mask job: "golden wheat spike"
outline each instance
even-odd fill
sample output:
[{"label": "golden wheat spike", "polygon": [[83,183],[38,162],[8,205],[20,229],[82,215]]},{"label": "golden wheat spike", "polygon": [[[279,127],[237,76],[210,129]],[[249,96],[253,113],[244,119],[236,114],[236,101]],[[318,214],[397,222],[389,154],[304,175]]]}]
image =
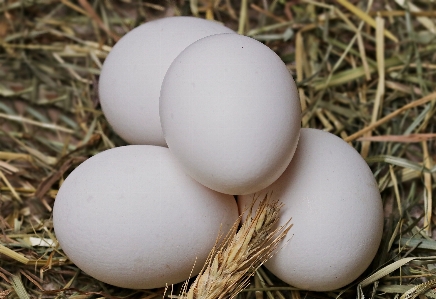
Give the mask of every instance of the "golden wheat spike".
[{"label": "golden wheat spike", "polygon": [[279,212],[282,205],[279,201],[271,201],[270,195],[266,195],[261,201],[253,217],[254,202],[248,211],[246,220],[239,230],[237,230],[241,217],[237,221],[220,245],[215,245],[211,251],[207,260],[202,270],[190,287],[188,291],[184,290],[180,296],[181,299],[225,299],[234,297],[248,285],[250,278],[261,265],[268,260],[277,249],[280,243],[285,237],[292,225],[289,220],[284,226],[277,228],[275,226],[279,218]]}]

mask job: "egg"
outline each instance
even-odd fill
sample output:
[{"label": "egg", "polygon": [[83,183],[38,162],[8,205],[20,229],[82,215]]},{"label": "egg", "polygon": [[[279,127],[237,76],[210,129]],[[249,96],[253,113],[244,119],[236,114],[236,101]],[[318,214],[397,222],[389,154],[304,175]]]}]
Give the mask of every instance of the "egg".
[{"label": "egg", "polygon": [[374,257],[381,241],[383,226],[383,213],[382,202],[377,184],[369,167],[356,150],[337,136],[320,130],[303,128],[301,133],[297,150],[289,166],[280,178],[270,186],[256,194],[238,196],[239,211],[244,211],[251,203],[254,197],[262,196],[272,192],[272,197],[285,203],[280,215],[280,226],[291,218],[293,226],[288,234],[288,243],[283,243],[281,249],[264,265],[279,278],[292,286],[311,291],[329,291],[343,287],[359,277],[370,264]]},{"label": "egg", "polygon": [[130,144],[144,144],[166,146],[163,136],[159,118],[159,96],[162,81],[167,70],[174,58],[185,48],[197,40],[210,35],[221,33],[234,33],[234,31],[218,23],[194,17],[169,17],[146,23],[130,31],[116,43],[103,64],[99,81],[99,94],[101,106],[104,114],[114,131]]},{"label": "egg", "polygon": [[92,157],[81,164],[69,175],[61,186],[56,198],[53,211],[53,223],[56,236],[64,252],[81,270],[101,281],[124,288],[143,289],[162,287],[188,279],[192,270],[192,275],[196,275],[200,270],[214,244],[219,233],[226,234],[239,216],[235,197],[218,193],[201,185],[184,173],[167,148],[148,145],[131,145],[107,150]]},{"label": "egg", "polygon": [[228,194],[248,194],[263,189],[275,181],[283,172],[291,160],[296,148],[300,129],[301,109],[297,89],[292,77],[282,60],[267,46],[251,38],[235,34],[217,34],[202,39],[192,44],[180,53],[170,66],[162,82],[160,101],[160,117],[165,139],[171,151],[180,162],[186,172],[200,183],[216,191]]}]

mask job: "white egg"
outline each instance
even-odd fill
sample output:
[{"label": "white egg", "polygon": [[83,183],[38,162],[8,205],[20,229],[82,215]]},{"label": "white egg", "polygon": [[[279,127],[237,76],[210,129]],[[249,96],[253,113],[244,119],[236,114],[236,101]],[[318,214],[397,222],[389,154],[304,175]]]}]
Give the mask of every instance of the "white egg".
[{"label": "white egg", "polygon": [[194,17],[169,17],[146,23],[130,31],[117,42],[104,62],[99,81],[99,95],[102,108],[108,121],[115,131],[124,139],[131,144],[148,144],[166,146],[162,132],[159,117],[159,96],[162,81],[167,70],[174,58],[184,49],[192,43],[206,36],[222,33],[234,33],[232,30],[218,23]]},{"label": "white egg", "polygon": [[[327,291],[340,288],[352,282],[369,266],[375,255],[381,240],[383,227],[383,211],[381,199],[377,184],[370,169],[362,157],[348,144],[333,134],[313,129],[302,129],[297,150],[288,168],[276,182],[256,195],[264,196],[268,192],[272,192],[273,198],[281,200],[284,204],[281,212],[280,225],[282,225],[292,217],[293,226],[288,234],[290,241],[274,256],[266,263],[266,267],[279,278],[293,286],[306,290],[319,291]],[[251,204],[254,195],[238,196],[238,204],[241,212]]]},{"label": "white egg", "polygon": [[60,188],[54,204],[53,219],[56,236],[62,248],[69,258],[82,270],[95,278],[107,283],[125,288],[144,289],[161,287],[186,280],[189,276],[194,264],[193,276],[199,272],[221,229],[221,233],[226,233],[237,219],[238,213],[235,199],[231,196],[218,193],[199,184],[183,172],[167,148],[147,145],[133,145],[107,150],[85,161],[70,174]]},{"label": "white egg", "polygon": [[283,172],[291,160],[297,144],[300,129],[301,109],[296,86],[286,66],[274,52],[263,44],[251,38],[235,34],[220,34],[201,39],[188,47],[174,60],[166,74],[161,88],[160,109],[161,123],[165,138],[170,149],[184,167],[185,171],[200,183],[214,190],[229,194],[245,194],[255,192],[273,183]]}]

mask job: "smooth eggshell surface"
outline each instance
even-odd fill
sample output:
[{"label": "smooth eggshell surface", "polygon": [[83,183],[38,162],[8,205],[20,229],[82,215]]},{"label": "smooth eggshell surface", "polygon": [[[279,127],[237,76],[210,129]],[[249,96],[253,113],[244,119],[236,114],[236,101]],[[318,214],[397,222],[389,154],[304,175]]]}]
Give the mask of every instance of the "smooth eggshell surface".
[{"label": "smooth eggshell surface", "polygon": [[55,201],[53,215],[55,233],[63,250],[72,261],[86,273],[104,282],[125,288],[144,289],[161,287],[187,280],[195,263],[193,276],[199,272],[220,231],[226,234],[238,217],[237,206],[234,197],[215,192],[199,184],[183,172],[167,148],[147,145],[131,145],[108,150],[94,156],[83,163],[70,174],[60,188]]},{"label": "smooth eggshell surface", "polygon": [[[375,255],[381,240],[383,227],[383,211],[381,199],[377,184],[369,167],[356,150],[335,135],[315,129],[302,129],[297,150],[288,168],[276,182],[256,195],[262,196],[271,191],[273,197],[281,200],[285,204],[281,211],[280,226],[292,217],[293,226],[288,234],[289,242],[266,263],[266,267],[279,278],[293,286],[306,290],[319,291],[327,291],[341,288],[356,279],[370,264]],[[251,204],[254,195],[238,196],[238,203],[241,211]]]},{"label": "smooth eggshell surface", "polygon": [[232,30],[218,23],[194,17],[168,17],[146,23],[134,29],[121,38],[113,48],[104,62],[99,81],[99,93],[102,109],[108,121],[115,131],[124,139],[131,144],[148,144],[166,146],[163,136],[159,116],[159,97],[162,81],[169,66],[179,53],[193,42],[210,35],[222,33],[235,33]]},{"label": "smooth eggshell surface", "polygon": [[168,146],[187,172],[200,183],[216,191],[229,194],[247,194],[263,189],[275,181],[283,172],[291,160],[297,145],[300,128],[301,110],[297,89],[292,77],[283,62],[273,51],[263,44],[251,38],[235,34],[220,34],[204,38],[187,47],[174,61],[169,68],[162,84],[160,103],[160,114],[162,127]]}]

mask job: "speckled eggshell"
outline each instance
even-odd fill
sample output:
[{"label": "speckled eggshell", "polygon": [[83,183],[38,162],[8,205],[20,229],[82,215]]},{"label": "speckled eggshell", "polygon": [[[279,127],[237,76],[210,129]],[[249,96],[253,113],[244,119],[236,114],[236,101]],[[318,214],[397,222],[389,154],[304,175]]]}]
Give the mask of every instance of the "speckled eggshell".
[{"label": "speckled eggshell", "polygon": [[[256,195],[262,196],[271,191],[273,198],[281,200],[284,204],[281,213],[280,226],[292,217],[293,226],[288,234],[289,242],[266,263],[266,267],[279,278],[291,285],[305,290],[320,291],[327,291],[340,288],[352,282],[369,266],[375,255],[381,240],[383,227],[383,211],[381,199],[377,184],[369,167],[356,150],[335,135],[315,129],[302,129],[297,150],[288,168],[276,182]],[[254,195],[238,196],[238,204],[241,212],[251,204]]]},{"label": "speckled eggshell", "polygon": [[226,233],[237,219],[238,213],[235,199],[231,196],[218,193],[199,184],[183,172],[167,148],[147,145],[131,145],[107,150],[92,157],[80,165],[70,174],[62,185],[56,197],[53,213],[54,229],[60,245],[69,258],[83,271],[101,281],[124,288],[145,289],[161,287],[187,280],[195,263],[192,275],[196,275],[200,270],[220,231]]},{"label": "speckled eggshell", "polygon": [[163,136],[159,116],[159,97],[162,81],[167,70],[175,57],[184,49],[192,43],[206,36],[222,33],[235,33],[232,30],[216,22],[192,17],[169,17],[148,22],[130,31],[117,42],[104,62],[99,81],[99,95],[103,112],[114,131],[131,144],[148,144],[166,146]]},{"label": "speckled eggshell", "polygon": [[301,110],[297,89],[292,77],[280,57],[265,45],[251,38],[235,34],[219,34],[203,38],[188,47],[173,61],[162,83],[160,102],[160,116],[164,136],[171,151],[177,158],[187,173],[202,184],[216,191],[229,194],[247,194],[261,190],[275,181],[283,172],[291,160],[297,145],[300,128]]}]

